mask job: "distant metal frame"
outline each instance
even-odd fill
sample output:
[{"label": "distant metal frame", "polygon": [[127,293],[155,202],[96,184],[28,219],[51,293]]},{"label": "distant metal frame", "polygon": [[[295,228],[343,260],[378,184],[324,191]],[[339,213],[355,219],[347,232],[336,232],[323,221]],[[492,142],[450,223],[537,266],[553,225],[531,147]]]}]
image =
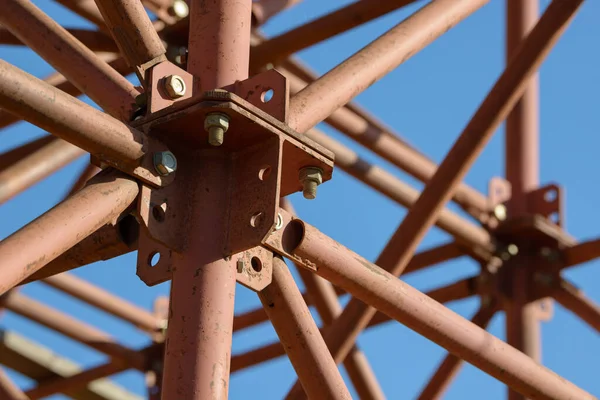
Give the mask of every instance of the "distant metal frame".
[{"label": "distant metal frame", "polygon": [[[595,397],[540,365],[539,321],[551,315],[552,298],[600,332],[600,308],[560,276],[562,270],[600,256],[600,242],[578,243],[562,229],[561,189],[558,185],[539,186],[538,69],[584,0],[553,0],[538,20],[538,1],[507,0],[507,67],[439,166],[400,139],[394,131],[351,102],[353,98],[490,0],[434,0],[320,78],[290,56],[301,50],[415,1],[359,1],[273,38],[263,38],[258,29],[266,20],[301,0],[94,0],[56,0],[98,26],[98,30],[64,29],[27,0],[0,0],[0,44],[29,46],[58,71],[41,81],[0,59],[0,128],[23,119],[53,134],[6,152],[0,158],[0,203],[6,201],[88,151],[92,158],[65,200],[0,243],[0,306],[59,332],[111,357],[109,362],[88,370],[53,371],[50,366],[38,366],[52,376],[24,394],[0,370],[0,398],[36,399],[60,392],[84,399],[110,399],[114,392],[94,390],[90,383],[132,367],[147,374],[149,399],[227,399],[230,373],[287,353],[299,379],[285,398],[350,399],[350,393],[336,365],[342,362],[360,399],[386,398],[365,355],[354,343],[364,328],[394,319],[450,351],[418,398],[440,398],[465,360],[508,385],[508,399],[591,399]],[[284,196],[301,190],[307,199],[315,198],[318,186],[330,179],[334,165],[408,209],[408,213],[373,264],[296,217]],[[138,249],[138,276],[150,286],[171,279],[171,299],[158,299],[153,313],[145,310],[65,272],[93,262],[113,258]],[[38,280],[128,322],[152,336],[153,344],[141,350],[130,349],[103,332],[17,292],[18,285]],[[423,294],[396,277],[465,255],[481,263],[481,274]],[[486,196],[461,181],[501,122],[506,121],[506,179],[493,178]],[[323,121],[426,184],[420,193],[379,167],[366,163],[348,148],[313,127]],[[232,333],[270,319],[281,341],[231,357]],[[233,316],[236,281],[256,291],[264,308]],[[446,308],[441,303],[479,295],[482,305],[470,322]],[[449,233],[454,241],[416,254],[418,245],[433,224]],[[507,344],[484,331],[495,312],[506,311]],[[301,293],[282,258],[290,259],[298,268],[307,293]],[[451,199],[475,219],[475,223],[444,207]],[[74,98],[85,93],[106,112],[101,112]],[[318,328],[307,306],[314,305],[325,326]],[[142,85],[137,88],[124,77],[134,72]],[[344,308],[337,297],[346,292],[353,296]]]}]

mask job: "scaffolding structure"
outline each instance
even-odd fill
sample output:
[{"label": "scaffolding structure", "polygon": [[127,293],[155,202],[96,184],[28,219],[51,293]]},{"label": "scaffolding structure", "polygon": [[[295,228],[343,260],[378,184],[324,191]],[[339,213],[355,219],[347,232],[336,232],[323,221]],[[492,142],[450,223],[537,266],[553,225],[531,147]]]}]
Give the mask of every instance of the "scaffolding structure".
[{"label": "scaffolding structure", "polygon": [[[105,378],[131,368],[148,376],[148,399],[227,399],[230,373],[286,354],[299,379],[285,396],[289,399],[351,399],[337,364],[343,364],[360,399],[386,398],[364,353],[355,344],[361,331],[393,319],[448,350],[448,354],[418,397],[422,399],[440,399],[465,360],[508,386],[508,399],[592,399],[596,397],[540,365],[540,325],[553,299],[600,332],[600,308],[561,275],[567,269],[600,256],[600,241],[579,242],[564,231],[561,186],[540,186],[538,160],[538,69],[580,7],[584,0],[553,0],[541,15],[536,0],[507,0],[507,67],[438,166],[352,102],[354,97],[490,1],[486,0],[433,0],[320,78],[292,57],[297,52],[416,1],[412,0],[357,1],[280,35],[266,39],[259,26],[301,0],[56,0],[97,26],[97,30],[63,28],[28,0],[0,0],[0,44],[28,46],[58,71],[41,80],[0,59],[0,128],[24,119],[51,134],[0,155],[0,202],[5,202],[87,152],[91,161],[63,202],[0,242],[0,307],[23,316],[109,356],[111,361],[86,370],[66,360],[49,363],[56,355],[12,331],[1,332],[0,363],[37,381],[38,386],[23,392],[0,370],[0,399],[40,399],[60,392],[77,399],[138,399]],[[320,186],[332,178],[333,169],[340,169],[409,210],[374,264],[297,217],[285,196],[299,192],[313,200]],[[134,325],[151,336],[152,345],[134,350],[115,341],[109,335],[18,292],[18,286],[38,280]],[[171,281],[170,298],[158,298],[152,311],[141,308],[67,272],[95,262],[114,258],[137,250],[137,276],[149,286]],[[500,124],[506,120],[506,179],[492,178],[488,196],[461,182]],[[397,278],[402,275],[466,255],[481,263],[480,273],[425,294]],[[362,162],[352,150],[314,127],[322,121],[426,184],[420,193],[381,168]],[[232,358],[232,332],[269,320],[280,341]],[[256,292],[263,307],[234,317],[235,290],[237,282]],[[442,303],[478,295],[482,304],[470,321],[448,309]],[[453,236],[453,242],[415,253],[422,239],[434,224]],[[506,343],[486,331],[486,326],[497,312],[506,313]],[[305,290],[302,294],[284,259],[296,265]],[[451,200],[473,218],[467,219],[445,207]],[[85,93],[104,113],[76,98]],[[314,306],[324,326],[317,326],[308,306]],[[347,293],[353,296],[344,308],[337,297]],[[135,72],[141,85],[137,87],[125,78]]]}]

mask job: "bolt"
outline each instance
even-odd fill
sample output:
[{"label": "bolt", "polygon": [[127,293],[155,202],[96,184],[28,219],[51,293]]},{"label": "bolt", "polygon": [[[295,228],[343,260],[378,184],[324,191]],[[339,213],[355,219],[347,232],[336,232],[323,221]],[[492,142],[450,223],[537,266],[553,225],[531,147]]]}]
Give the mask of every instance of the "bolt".
[{"label": "bolt", "polygon": [[211,113],[206,116],[204,123],[204,127],[208,134],[208,142],[213,146],[219,146],[223,144],[224,138],[224,133],[228,130],[229,126],[229,118],[226,114],[218,113]]},{"label": "bolt", "polygon": [[242,273],[244,268],[244,260],[242,259],[238,259],[236,265],[237,273]]},{"label": "bolt", "polygon": [[317,186],[322,183],[322,175],[323,171],[319,168],[315,167],[304,167],[299,172],[299,179],[303,186],[303,192],[304,198],[309,199],[315,199],[317,191]]},{"label": "bolt", "polygon": [[507,211],[506,206],[502,204],[497,204],[499,205],[496,205],[493,211],[494,217],[500,221],[502,221],[506,220],[507,215]]},{"label": "bolt", "polygon": [[183,78],[177,75],[170,75],[164,78],[164,87],[169,96],[173,99],[179,98],[185,95],[186,90],[186,86]]},{"label": "bolt", "polygon": [[187,3],[183,0],[174,0],[172,5],[169,7],[168,11],[170,15],[175,16],[179,18],[184,18],[188,16],[189,14],[189,7]]},{"label": "bolt", "polygon": [[279,213],[278,213],[276,221],[275,230],[278,230],[282,228],[283,224],[283,219],[281,214]]},{"label": "bolt", "polygon": [[508,253],[512,256],[516,256],[517,255],[519,250],[517,245],[513,244],[509,244],[507,248]]},{"label": "bolt", "polygon": [[155,168],[158,173],[162,176],[166,176],[177,170],[177,161],[175,155],[169,151],[156,152],[153,159]]}]

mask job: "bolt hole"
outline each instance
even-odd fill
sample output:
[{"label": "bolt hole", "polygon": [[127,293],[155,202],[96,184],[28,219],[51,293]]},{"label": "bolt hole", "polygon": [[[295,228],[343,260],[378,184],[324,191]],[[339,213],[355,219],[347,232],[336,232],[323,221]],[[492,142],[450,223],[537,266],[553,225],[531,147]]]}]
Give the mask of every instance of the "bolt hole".
[{"label": "bolt hole", "polygon": [[553,222],[557,224],[559,223],[559,214],[557,212],[553,212],[555,213],[550,214],[549,219]]},{"label": "bolt hole", "polygon": [[262,221],[263,213],[262,212],[258,212],[254,214],[253,214],[250,220],[250,223],[253,228],[254,228],[258,227],[261,223]]},{"label": "bolt hole", "polygon": [[260,272],[262,269],[262,264],[261,260],[257,257],[252,257],[251,262],[252,269],[257,272]]},{"label": "bolt hole", "polygon": [[274,94],[274,93],[273,89],[268,89],[261,93],[261,100],[263,103],[267,103],[273,98]]},{"label": "bolt hole", "polygon": [[164,210],[163,206],[157,205],[152,208],[152,214],[155,220],[159,222],[163,222],[165,218],[165,208]]},{"label": "bolt hole", "polygon": [[270,175],[272,170],[270,166],[268,165],[266,165],[259,170],[259,172],[258,176],[261,181],[265,181]]},{"label": "bolt hole", "polygon": [[555,201],[557,197],[557,193],[556,190],[549,190],[544,194],[544,198],[546,202],[550,203]]},{"label": "bolt hole", "polygon": [[148,259],[148,263],[150,267],[154,267],[160,262],[160,258],[161,258],[160,252],[153,252],[149,255]]}]

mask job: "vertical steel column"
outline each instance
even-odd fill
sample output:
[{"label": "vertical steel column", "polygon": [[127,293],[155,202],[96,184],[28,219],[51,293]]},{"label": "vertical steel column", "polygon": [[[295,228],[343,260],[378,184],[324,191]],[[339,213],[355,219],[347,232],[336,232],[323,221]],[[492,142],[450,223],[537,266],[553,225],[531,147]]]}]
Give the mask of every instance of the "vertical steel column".
[{"label": "vertical steel column", "polygon": [[[539,128],[538,117],[539,111],[538,74],[531,76],[528,86],[522,97],[507,118],[505,141],[506,162],[505,171],[512,188],[512,196],[508,204],[509,214],[512,218],[528,214],[527,193],[539,185]],[[527,303],[528,283],[528,257],[520,254],[511,262],[515,262],[510,291],[512,296],[506,310],[506,332],[507,342],[537,361],[541,360],[540,339],[540,326],[536,312],[538,303]],[[522,40],[536,24],[539,16],[539,0],[506,0],[506,56],[508,64],[515,53]],[[523,395],[509,389],[507,397],[511,400],[525,399]]]},{"label": "vertical steel column", "polygon": [[[203,182],[211,191],[203,193],[202,204],[192,205],[190,217],[191,225],[205,231],[195,232],[190,236],[188,250],[174,258],[174,269],[171,288],[170,313],[165,352],[162,398],[196,400],[227,398],[229,377],[236,277],[235,261],[223,259],[222,250],[226,241],[227,200],[226,164],[223,157],[209,155],[206,160],[206,170],[201,171]],[[251,0],[193,0],[190,4],[190,24],[188,70],[197,80],[195,89],[215,89],[247,78],[250,46]],[[183,164],[178,172],[178,178],[193,180],[193,171],[187,171]],[[203,209],[202,205],[209,205],[210,209]]]}]

